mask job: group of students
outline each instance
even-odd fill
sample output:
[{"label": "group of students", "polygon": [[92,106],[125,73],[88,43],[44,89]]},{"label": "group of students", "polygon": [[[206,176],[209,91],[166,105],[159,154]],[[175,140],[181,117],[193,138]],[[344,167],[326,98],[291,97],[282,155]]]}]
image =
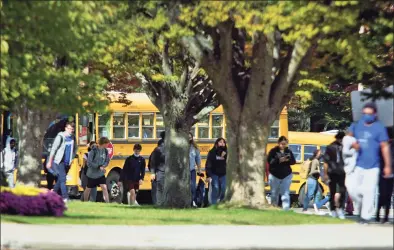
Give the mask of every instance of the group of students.
[{"label": "group of students", "polygon": [[[226,190],[226,178],[227,146],[224,138],[218,138],[215,143],[213,148],[209,152],[208,154],[205,168],[207,177],[206,181],[209,183],[209,188],[210,190],[208,199],[211,204],[216,204],[224,199]],[[158,145],[154,150],[149,158],[149,165],[148,167],[151,173],[152,189],[152,199],[153,203],[160,206],[164,202],[164,198],[163,194],[164,190],[165,170],[165,132],[162,132]],[[189,132],[189,160],[190,180],[191,204],[193,207],[197,207],[197,200],[199,199],[197,189],[196,180],[198,176],[202,177],[201,168],[201,155],[198,147],[193,138],[193,134]]]},{"label": "group of students", "polygon": [[[345,218],[344,209],[347,194],[353,200],[357,212],[360,216],[360,223],[367,224],[375,213],[377,221],[384,223],[388,222],[389,211],[394,187],[393,164],[393,155],[394,151],[393,142],[389,138],[387,129],[377,118],[377,106],[373,103],[367,103],[363,108],[363,115],[360,120],[351,125],[347,134],[340,132],[335,136],[335,141],[329,145],[322,156],[320,150],[315,151],[313,156],[310,160],[309,167],[307,171],[306,194],[303,206],[304,212],[308,208],[310,200],[314,198],[315,209],[321,207],[322,203],[317,200],[319,187],[318,179],[322,178],[329,187],[330,194],[329,205],[332,217]],[[283,209],[290,209],[290,187],[292,179],[291,165],[296,163],[293,153],[287,146],[288,142],[284,136],[278,140],[279,145],[271,150],[268,155],[269,171],[269,182],[271,189],[271,199],[273,204],[278,204],[279,193],[281,196]],[[385,207],[384,218],[380,221],[380,211],[381,207]],[[322,157],[324,164],[323,177],[319,166]],[[378,193],[378,199],[375,198]]]}]

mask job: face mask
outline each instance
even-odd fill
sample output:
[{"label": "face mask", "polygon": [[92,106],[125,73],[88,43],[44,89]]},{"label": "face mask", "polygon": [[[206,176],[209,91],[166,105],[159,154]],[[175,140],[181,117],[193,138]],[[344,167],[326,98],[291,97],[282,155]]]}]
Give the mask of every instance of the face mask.
[{"label": "face mask", "polygon": [[376,121],[376,116],[372,114],[364,114],[362,119],[363,119],[364,122],[368,124],[371,124]]},{"label": "face mask", "polygon": [[134,156],[139,157],[141,155],[139,154],[134,153]]}]

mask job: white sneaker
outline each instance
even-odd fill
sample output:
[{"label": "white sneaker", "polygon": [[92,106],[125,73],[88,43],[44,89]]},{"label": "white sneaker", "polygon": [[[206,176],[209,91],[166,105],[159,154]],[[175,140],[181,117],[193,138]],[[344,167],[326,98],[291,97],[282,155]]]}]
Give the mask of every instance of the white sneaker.
[{"label": "white sneaker", "polygon": [[329,210],[327,211],[331,212],[330,206],[330,202],[327,202],[324,206]]},{"label": "white sneaker", "polygon": [[319,213],[319,209],[318,209],[316,204],[313,204],[314,209],[317,214]]},{"label": "white sneaker", "polygon": [[337,213],[335,212],[337,211],[331,211],[331,217],[336,218],[338,217]]},{"label": "white sneaker", "polygon": [[193,207],[197,207],[197,206],[194,200],[193,202]]},{"label": "white sneaker", "polygon": [[137,201],[136,199],[135,201],[135,205],[136,205],[140,206],[138,202]]},{"label": "white sneaker", "polygon": [[339,219],[343,220],[346,219],[343,209],[338,209],[337,212]]}]

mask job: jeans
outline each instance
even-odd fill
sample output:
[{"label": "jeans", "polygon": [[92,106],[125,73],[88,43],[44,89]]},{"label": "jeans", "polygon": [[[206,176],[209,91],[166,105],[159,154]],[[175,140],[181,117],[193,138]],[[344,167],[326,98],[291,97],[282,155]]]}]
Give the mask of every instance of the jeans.
[{"label": "jeans", "polygon": [[315,203],[318,209],[319,209],[328,202],[329,202],[330,198],[330,195],[328,195],[323,199],[322,199],[319,201],[318,201]]},{"label": "jeans", "polygon": [[66,168],[65,164],[62,162],[58,164],[54,163],[53,162],[53,167],[55,167],[58,175],[56,183],[54,187],[54,192],[58,192],[60,188],[61,194],[63,199],[68,199],[68,194],[66,184],[67,179]]},{"label": "jeans", "polygon": [[[330,181],[328,185],[329,186],[330,194],[334,194],[334,195],[331,195],[330,204],[330,210],[334,212],[336,208],[335,199],[335,193],[339,193],[340,194],[339,205],[338,209],[343,209],[345,204],[346,194],[345,179],[346,175],[344,174],[329,174],[329,177]],[[338,188],[339,190],[336,189]]]},{"label": "jeans", "polygon": [[221,201],[223,200],[225,196],[226,186],[226,177],[225,175],[223,176],[212,175],[211,177],[212,181],[211,183],[212,191],[211,204],[215,205],[217,203],[218,199]]},{"label": "jeans", "polygon": [[278,205],[279,195],[281,195],[282,206],[284,210],[289,210],[290,208],[290,186],[292,182],[292,179],[293,175],[291,174],[288,176],[282,179],[277,178],[271,174],[269,176],[269,183],[271,191],[271,204]]},{"label": "jeans", "polygon": [[359,212],[361,219],[370,220],[375,211],[374,203],[378,185],[380,169],[379,168],[365,169],[358,167],[356,167],[354,171],[346,176],[346,185],[349,194],[351,198],[354,202],[356,207],[356,211]]},{"label": "jeans", "polygon": [[303,210],[305,211],[308,209],[310,200],[313,198],[314,198],[314,203],[316,204],[318,200],[318,194],[317,196],[318,190],[318,181],[315,179],[310,177],[307,179],[306,186],[307,190],[303,204]]},{"label": "jeans", "polygon": [[5,176],[7,181],[8,187],[13,188],[15,187],[14,179],[14,175],[15,171],[13,170],[10,172],[5,172]]},{"label": "jeans", "polygon": [[191,172],[190,170],[191,180],[191,186],[190,184],[191,190],[192,201],[191,203],[196,200],[196,170],[192,170]]},{"label": "jeans", "polygon": [[165,176],[165,172],[161,171],[157,171],[156,174],[156,181],[157,185],[156,192],[156,202],[158,206],[162,206],[164,202],[164,186]]}]

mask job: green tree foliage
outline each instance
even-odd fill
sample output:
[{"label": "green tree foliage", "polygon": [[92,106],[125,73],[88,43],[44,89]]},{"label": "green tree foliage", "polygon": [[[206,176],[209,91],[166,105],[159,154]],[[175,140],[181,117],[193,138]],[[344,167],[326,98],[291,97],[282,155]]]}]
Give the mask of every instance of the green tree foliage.
[{"label": "green tree foliage", "polygon": [[[363,75],[373,72],[375,64],[379,64],[379,59],[370,52],[359,39],[357,18],[364,7],[357,1],[331,1],[315,2],[293,1],[234,2],[230,1],[201,1],[190,4],[179,4],[179,14],[169,14],[169,20],[176,20],[178,34],[183,34],[183,44],[201,64],[213,82],[213,86],[226,112],[229,136],[228,187],[227,200],[238,204],[260,206],[265,203],[264,186],[264,174],[266,146],[270,126],[297,90],[301,90],[304,83],[320,85],[312,74],[302,75],[302,70],[307,71],[311,66],[315,57],[327,55],[339,55],[341,63],[354,72],[357,79],[361,79]],[[300,91],[299,95],[306,94]],[[191,31],[194,35],[188,35]]]},{"label": "green tree foliage", "polygon": [[180,43],[179,35],[173,30],[178,31],[167,19],[166,13],[175,10],[175,3],[165,3],[155,2],[143,3],[139,2],[126,4],[122,2],[117,3],[107,3],[107,7],[113,10],[114,14],[108,24],[103,26],[101,34],[105,39],[107,46],[99,48],[96,52],[101,59],[95,64],[107,70],[111,83],[119,88],[120,83],[123,87],[122,93],[137,86],[132,80],[138,79],[141,84],[141,88],[146,93],[162,114],[166,130],[166,177],[164,191],[160,196],[160,206],[182,208],[191,206],[189,159],[189,132],[195,123],[218,105],[209,79],[196,61]]},{"label": "green tree foliage", "polygon": [[93,48],[103,46],[99,42],[99,35],[98,24],[104,22],[109,13],[104,10],[97,12],[97,3],[93,2],[33,1],[1,1],[1,91],[0,106],[2,110],[7,109],[14,113],[17,117],[20,153],[20,167],[18,173],[18,181],[27,184],[38,185],[40,179],[42,144],[44,133],[50,122],[58,112],[71,114],[88,110],[105,109],[106,101],[103,97],[103,89],[106,85],[106,80],[95,72],[88,69],[89,61],[93,59]]}]

